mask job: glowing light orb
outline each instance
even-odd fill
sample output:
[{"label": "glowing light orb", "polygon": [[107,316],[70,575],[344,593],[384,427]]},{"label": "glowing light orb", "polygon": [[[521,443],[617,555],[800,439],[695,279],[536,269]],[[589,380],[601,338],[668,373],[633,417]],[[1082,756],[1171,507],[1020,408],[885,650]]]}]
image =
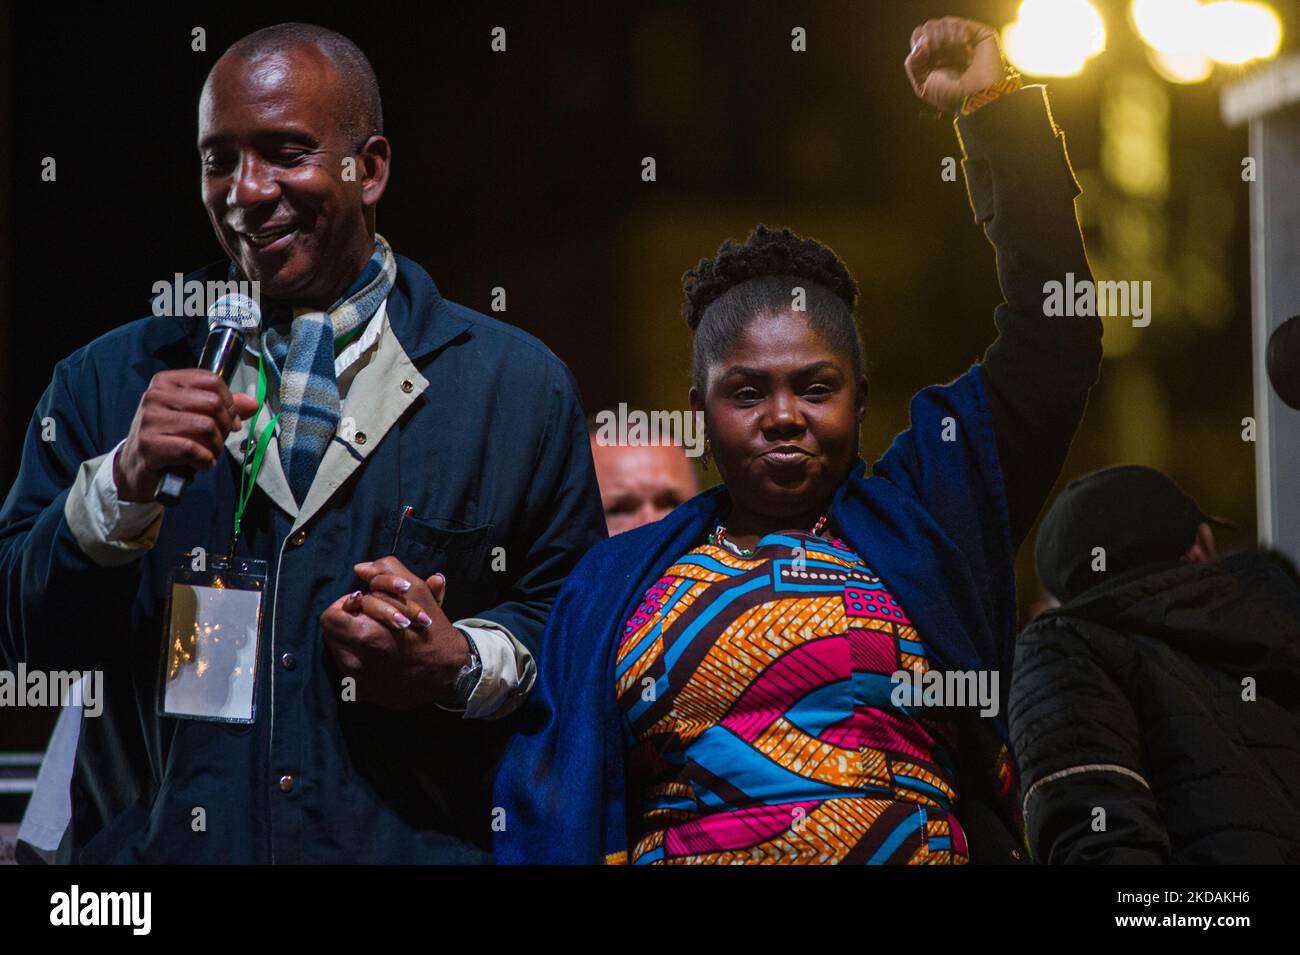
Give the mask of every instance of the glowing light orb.
[{"label": "glowing light orb", "polygon": [[1022,0],[1017,19],[1003,30],[1003,44],[1008,57],[1016,68],[1025,73],[1040,76],[1074,76],[1082,72],[1088,60],[1106,49],[1106,32],[1104,20],[1089,0]]}]

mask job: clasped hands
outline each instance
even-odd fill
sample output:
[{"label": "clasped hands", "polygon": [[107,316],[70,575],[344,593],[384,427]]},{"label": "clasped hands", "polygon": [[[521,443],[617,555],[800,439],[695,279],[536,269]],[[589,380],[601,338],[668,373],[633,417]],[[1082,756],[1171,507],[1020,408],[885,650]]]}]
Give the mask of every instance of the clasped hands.
[{"label": "clasped hands", "polygon": [[392,709],[410,709],[453,700],[457,676],[468,660],[467,638],[448,620],[441,607],[446,591],[446,576],[438,572],[422,580],[393,555],[355,565],[354,570],[367,589],[354,591],[335,600],[320,617],[326,644],[344,677],[354,677],[358,699]]}]

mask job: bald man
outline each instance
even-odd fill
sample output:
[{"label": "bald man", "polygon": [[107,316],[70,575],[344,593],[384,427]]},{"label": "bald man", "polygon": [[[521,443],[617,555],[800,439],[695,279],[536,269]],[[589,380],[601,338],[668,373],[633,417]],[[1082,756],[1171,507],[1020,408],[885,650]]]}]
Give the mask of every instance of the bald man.
[{"label": "bald man", "polygon": [[[568,370],[536,338],[443,299],[425,270],[394,252],[375,226],[393,160],[373,69],[351,40],[319,27],[283,23],[238,40],[213,66],[199,98],[197,139],[202,199],[225,259],[186,277],[186,289],[236,282],[260,295],[262,317],[229,386],[196,365],[208,331],[203,314],[173,314],[181,295],[160,291],[151,316],[122,326],[60,362],[31,422],[18,477],[0,513],[0,652],[10,666],[103,671],[103,716],[83,721],[73,782],[73,821],[61,858],[86,862],[482,862],[495,819],[485,785],[534,678],[543,625],[560,583],[581,554],[605,534],[580,404]],[[182,609],[199,591],[172,586],[202,571],[202,556],[229,553],[244,568],[264,567],[259,617],[232,593],[234,579],[205,585],[254,639],[204,640],[170,631],[169,597]],[[154,498],[165,471],[194,474],[181,502],[165,510]]]},{"label": "bald man", "polygon": [[651,445],[604,444],[597,439],[597,429],[589,425],[591,448],[608,533],[611,537],[661,519],[681,503],[693,497],[699,490],[695,471],[681,446]]}]

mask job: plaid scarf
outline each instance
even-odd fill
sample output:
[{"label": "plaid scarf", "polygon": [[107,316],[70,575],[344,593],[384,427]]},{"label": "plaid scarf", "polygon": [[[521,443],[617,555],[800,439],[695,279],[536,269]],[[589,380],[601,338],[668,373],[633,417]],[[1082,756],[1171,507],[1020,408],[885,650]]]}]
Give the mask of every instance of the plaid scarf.
[{"label": "plaid scarf", "polygon": [[375,253],[347,292],[327,311],[310,311],[292,318],[288,336],[274,327],[266,327],[262,334],[262,349],[279,383],[280,409],[280,452],[283,469],[296,502],[303,504],[324,454],[338,429],[341,407],[335,370],[335,342],[354,333],[372,318],[392,288],[396,273],[396,261],[389,245],[380,235],[375,236]]}]

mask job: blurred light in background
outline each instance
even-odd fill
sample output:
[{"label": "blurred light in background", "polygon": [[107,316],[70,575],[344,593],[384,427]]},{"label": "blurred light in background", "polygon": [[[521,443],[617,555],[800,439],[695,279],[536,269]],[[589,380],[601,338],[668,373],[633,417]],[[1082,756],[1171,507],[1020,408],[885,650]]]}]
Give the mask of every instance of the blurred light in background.
[{"label": "blurred light in background", "polygon": [[1187,84],[1205,81],[1212,73],[1214,64],[1202,47],[1199,27],[1201,8],[1199,0],[1133,0],[1129,12],[1129,18],[1135,30],[1148,46],[1147,57],[1155,71],[1168,81]]},{"label": "blurred light in background", "polygon": [[[1211,77],[1215,63],[1236,66],[1276,57],[1282,42],[1282,21],[1270,4],[1252,0],[1130,0],[1128,21],[1147,46],[1147,57],[1153,69],[1167,81],[1185,84],[1203,82]],[[1030,75],[1066,77],[1080,75],[1089,60],[1106,49],[1106,24],[1100,13],[1089,0],[1022,0],[1016,20],[1003,29],[1003,43],[1008,58],[1018,70]]]},{"label": "blurred light in background", "polygon": [[1043,76],[1074,76],[1082,72],[1088,60],[1103,51],[1106,45],[1105,24],[1100,14],[1088,0],[1022,0],[1017,19],[1003,30],[1003,41],[1006,54],[1016,68],[1028,74]]},{"label": "blurred light in background", "polygon": [[1215,64],[1203,51],[1191,50],[1171,53],[1148,47],[1147,54],[1148,60],[1155,71],[1163,78],[1173,83],[1188,84],[1203,82],[1211,76]]},{"label": "blurred light in background", "polygon": [[[1101,166],[1107,178],[1125,197],[1162,204],[1168,197],[1171,177],[1170,138],[1170,101],[1168,89],[1146,73],[1125,71],[1110,77],[1104,91],[1100,109],[1102,139]],[[1157,254],[1151,247],[1126,249],[1127,256],[1148,259]],[[1142,229],[1133,229],[1134,235],[1141,233]]]},{"label": "blurred light in background", "polygon": [[1202,7],[1201,21],[1204,50],[1217,63],[1235,65],[1258,59],[1267,59],[1276,55],[1281,45],[1282,29],[1279,17],[1272,9],[1262,4],[1235,0],[1220,0]]},{"label": "blurred light in background", "polygon": [[[1142,70],[1117,70],[1107,75],[1101,85],[1099,112],[1101,139],[1100,163],[1103,179],[1090,202],[1097,208],[1097,242],[1088,249],[1096,279],[1125,281],[1139,276],[1152,282],[1153,307],[1163,316],[1170,305],[1168,294],[1172,284],[1168,277],[1170,230],[1168,203],[1172,186],[1171,109],[1169,89],[1156,78]],[[1107,324],[1104,346],[1108,360],[1136,353],[1145,333],[1126,322]]]},{"label": "blurred light in background", "polygon": [[1193,51],[1200,51],[1199,22],[1201,7],[1199,0],[1133,0],[1130,9],[1130,19],[1138,35],[1154,50],[1167,54],[1181,54]]},{"label": "blurred light in background", "polygon": [[1182,83],[1200,82],[1210,77],[1214,62],[1227,65],[1238,65],[1274,57],[1281,46],[1282,26],[1277,14],[1267,3],[1218,0],[1206,4],[1197,0],[1132,0],[1128,16],[1135,30],[1148,46],[1148,57],[1153,67],[1167,80]]}]

